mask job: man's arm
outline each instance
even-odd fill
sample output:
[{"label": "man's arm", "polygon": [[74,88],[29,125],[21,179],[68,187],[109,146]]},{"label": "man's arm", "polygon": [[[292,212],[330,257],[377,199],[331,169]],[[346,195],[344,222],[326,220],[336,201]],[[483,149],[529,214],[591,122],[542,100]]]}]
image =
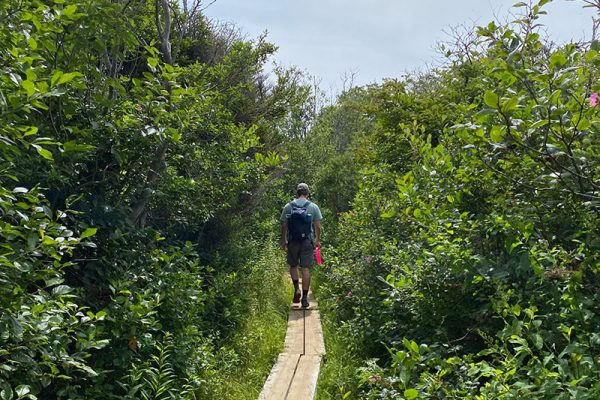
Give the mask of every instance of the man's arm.
[{"label": "man's arm", "polygon": [[321,222],[319,219],[318,221],[314,221],[315,239],[314,243],[315,247],[320,247],[321,227]]},{"label": "man's arm", "polygon": [[285,251],[287,251],[288,237],[288,224],[287,220],[284,220],[281,224],[281,248]]}]

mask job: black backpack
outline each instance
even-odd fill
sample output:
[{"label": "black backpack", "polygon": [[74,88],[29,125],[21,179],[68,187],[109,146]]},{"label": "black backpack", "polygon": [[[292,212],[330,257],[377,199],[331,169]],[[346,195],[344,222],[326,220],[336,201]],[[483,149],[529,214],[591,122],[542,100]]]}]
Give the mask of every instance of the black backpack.
[{"label": "black backpack", "polygon": [[301,241],[310,237],[312,228],[312,216],[309,215],[307,209],[310,204],[310,201],[306,201],[306,203],[302,206],[297,205],[295,202],[291,202],[291,211],[288,222],[289,237],[290,241]]}]

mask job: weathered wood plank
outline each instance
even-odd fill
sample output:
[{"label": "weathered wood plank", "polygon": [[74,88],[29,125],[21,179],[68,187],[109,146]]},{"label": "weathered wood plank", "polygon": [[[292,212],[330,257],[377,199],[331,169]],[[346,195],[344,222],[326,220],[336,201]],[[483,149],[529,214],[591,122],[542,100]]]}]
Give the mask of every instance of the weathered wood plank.
[{"label": "weathered wood plank", "polygon": [[285,341],[285,352],[290,353],[298,354],[302,354],[304,350],[304,321],[303,312],[291,312],[289,316],[288,323],[288,327],[286,336]]},{"label": "weathered wood plank", "polygon": [[286,400],[313,400],[315,393],[319,374],[321,357],[314,355],[304,355],[301,356],[293,379],[287,395]]},{"label": "weathered wood plank", "polygon": [[322,329],[321,326],[320,315],[317,310],[306,310],[304,316],[305,320],[304,339],[305,337],[304,355],[321,355],[325,354],[325,349]]},{"label": "weathered wood plank", "polygon": [[315,394],[319,374],[321,358],[325,350],[318,305],[311,291],[309,293],[310,308],[304,309],[299,305],[291,304],[288,322],[288,328],[285,341],[285,352],[281,353],[268,378],[259,397],[259,400],[312,400]]},{"label": "weathered wood plank", "polygon": [[281,353],[276,363],[273,367],[269,376],[259,396],[259,400],[285,400],[299,362],[300,354]]}]

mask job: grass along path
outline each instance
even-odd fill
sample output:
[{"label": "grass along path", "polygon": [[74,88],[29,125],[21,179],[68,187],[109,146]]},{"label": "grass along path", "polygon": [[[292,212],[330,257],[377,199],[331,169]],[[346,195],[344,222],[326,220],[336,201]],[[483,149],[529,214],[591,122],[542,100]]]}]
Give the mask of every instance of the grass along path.
[{"label": "grass along path", "polygon": [[246,319],[233,336],[222,347],[206,349],[206,356],[218,359],[207,362],[207,368],[202,373],[203,383],[201,392],[197,394],[198,398],[205,399],[236,400],[256,400],[274,361],[283,348],[282,342],[286,334],[289,299],[292,293],[281,267],[285,261],[277,248],[272,247],[267,249],[261,258],[251,263],[251,272],[244,274],[240,284],[244,287],[261,287],[260,291],[252,290],[241,309]]}]

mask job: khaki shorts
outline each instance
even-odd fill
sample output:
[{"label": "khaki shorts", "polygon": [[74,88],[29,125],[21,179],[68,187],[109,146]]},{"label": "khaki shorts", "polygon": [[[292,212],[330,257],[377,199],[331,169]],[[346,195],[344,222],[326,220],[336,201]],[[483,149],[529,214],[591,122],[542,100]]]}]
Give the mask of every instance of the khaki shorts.
[{"label": "khaki shorts", "polygon": [[301,241],[290,241],[288,244],[287,257],[287,261],[291,268],[292,267],[300,266],[303,268],[311,268],[314,254],[314,247],[312,241],[308,239]]}]

